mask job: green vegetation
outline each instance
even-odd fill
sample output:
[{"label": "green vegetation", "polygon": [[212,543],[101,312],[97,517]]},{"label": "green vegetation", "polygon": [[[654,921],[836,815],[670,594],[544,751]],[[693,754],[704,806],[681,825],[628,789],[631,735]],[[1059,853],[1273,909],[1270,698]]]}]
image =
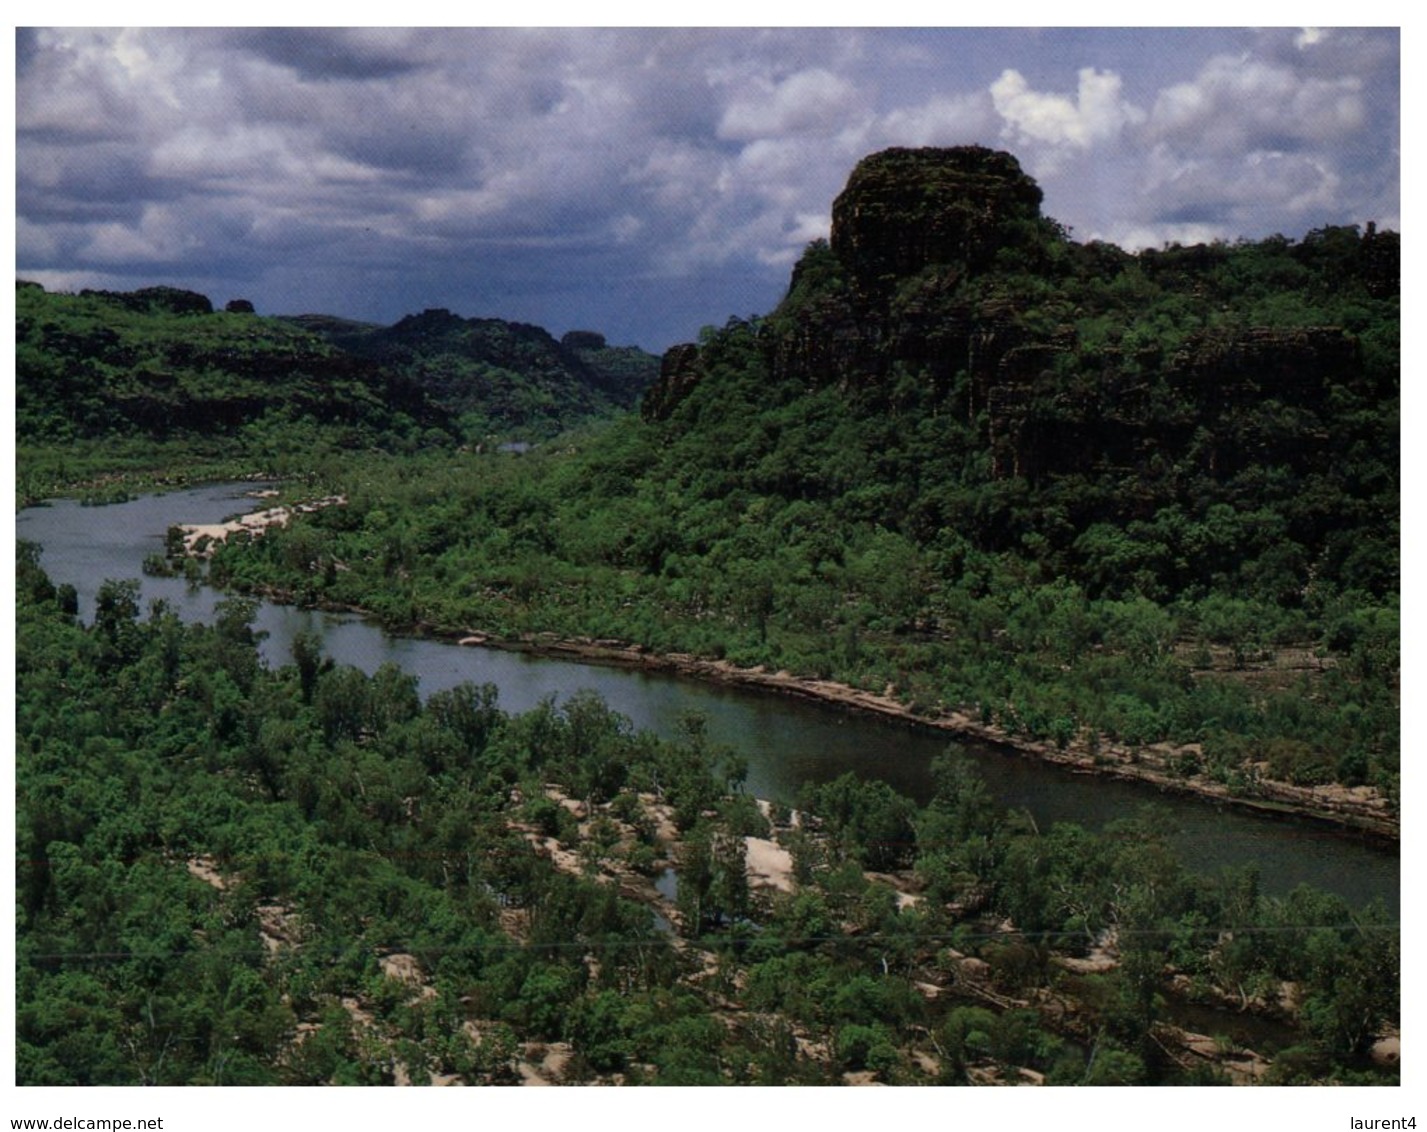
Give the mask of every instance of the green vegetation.
[{"label": "green vegetation", "polygon": [[445,310],[429,310],[407,317],[387,329],[317,316],[306,316],[288,320],[320,334],[347,353],[381,363],[385,367],[409,376],[439,405],[459,420],[463,436],[472,444],[495,437],[532,441],[548,439],[571,426],[635,407],[640,395],[658,374],[658,359],[634,347],[609,347],[601,334],[573,331],[558,342],[540,327],[494,319],[464,319]]},{"label": "green vegetation", "polygon": [[26,503],[78,487],[101,502],[147,486],[261,474],[301,478],[330,459],[373,450],[404,455],[514,438],[543,439],[572,424],[605,418],[631,405],[657,372],[658,360],[632,347],[609,347],[598,334],[576,331],[559,344],[539,328],[493,320],[463,320],[442,312],[427,312],[384,329],[322,316],[289,319],[258,317],[241,301],[217,312],[203,295],[162,286],[126,293],[51,294],[32,282],[17,285],[17,376],[16,421],[19,497]]},{"label": "green vegetation", "polygon": [[[322,489],[345,491],[352,502],[266,540],[229,548],[214,563],[220,582],[285,591],[304,601],[362,605],[394,624],[611,638],[835,680],[879,693],[887,687],[928,716],[957,710],[1030,741],[1134,753],[1164,741],[1188,747],[1173,768],[1252,795],[1264,780],[1373,786],[1395,806],[1398,770],[1395,400],[1384,392],[1396,355],[1355,365],[1321,394],[1338,405],[1331,413],[1260,404],[1214,419],[1215,434],[1257,430],[1270,410],[1314,444],[1283,441],[1280,461],[1207,466],[1208,427],[1183,425],[1195,442],[1151,452],[1152,475],[1114,465],[1009,476],[994,473],[987,415],[921,377],[859,387],[831,384],[810,390],[768,362],[825,249],[814,248],[787,304],[763,323],[736,322],[704,337],[700,379],[666,421],[631,420],[523,459],[430,456],[337,473]],[[1060,286],[1122,341],[1185,302],[1126,257],[1121,270],[1138,281],[1130,296],[1090,307],[1090,296],[1109,291],[1102,272]],[[1255,308],[1225,281],[1301,262],[1297,244],[1216,249],[1212,288],[1189,309],[1208,323],[1225,304]],[[1396,305],[1306,276],[1300,319],[1317,325],[1360,305],[1386,320]],[[1165,385],[1147,398],[1169,420],[1207,411]],[[1070,353],[1068,382],[1081,382],[1085,354]],[[1063,403],[1052,387],[1042,395],[1048,417]],[[1070,420],[1054,428],[1093,436],[1093,427]],[[1363,324],[1362,334],[1388,338],[1386,328]]]},{"label": "green vegetation", "polygon": [[[1055,224],[1025,212],[1038,195],[1022,185],[1007,218],[960,242],[937,227],[923,245],[892,222],[917,168],[930,168],[928,195],[982,191],[958,169],[994,159],[976,150],[891,153],[881,181],[856,174],[847,192],[882,194],[853,214],[881,240],[907,240],[895,254],[842,230],[807,249],[783,303],[765,319],[734,320],[671,352],[641,415],[519,461],[448,453],[330,467],[319,485],[352,501],[275,537],[226,549],[213,564],[219,582],[366,608],[394,625],[600,638],[779,669],[895,696],[927,718],[960,713],[1017,740],[1141,766],[1243,796],[1307,797],[1268,787],[1367,786],[1381,803],[1365,820],[1391,823],[1398,792],[1398,311],[1396,234],[1337,228],[1286,239],[1128,254],[1107,245],[1075,245]],[[941,239],[951,260],[925,262]]]},{"label": "green vegetation", "polygon": [[[836,207],[832,240],[809,246],[779,307],[671,350],[639,413],[580,427],[521,457],[468,443],[492,430],[538,437],[627,400],[646,362],[578,332],[557,344],[541,331],[427,312],[386,331],[332,320],[270,321],[161,288],[129,296],[18,294],[20,495],[88,482],[102,499],[150,476],[279,472],[291,491],[348,500],[216,550],[208,579],[237,593],[210,629],[139,609],[131,583],[110,582],[87,629],[21,546],[18,570],[18,1075],[29,1083],[389,1081],[398,1073],[503,1082],[566,1055],[565,1078],[690,1083],[842,1080],[1222,1083],[1265,1068],[1187,1045],[1174,1021],[1189,1002],[1277,1019],[1269,1081],[1366,1081],[1370,1044],[1397,1021],[1398,935],[1384,914],[1307,891],[1265,899],[1250,871],[1205,881],[1183,871],[1148,818],[1097,835],[1000,813],[954,756],[924,809],[880,784],[843,780],[809,790],[798,824],[741,796],[739,757],[710,749],[696,720],[678,744],[652,739],[588,697],[507,718],[490,689],[465,688],[421,702],[409,677],[336,668],[306,639],[289,669],[267,671],[254,652],[246,593],[366,609],[392,627],[618,642],[831,681],[897,700],[911,713],[1200,790],[1339,815],[1395,831],[1399,781],[1398,238],[1369,228],[1135,254],[1077,243],[1038,211],[1039,191],[1006,154],[896,150],[863,163]],[[792,857],[789,891],[751,884],[745,856],[771,834]],[[574,371],[597,374],[600,395],[563,402]],[[666,867],[679,873],[675,900],[654,895]]]},{"label": "green vegetation", "polygon": [[319,339],[275,320],[233,311],[213,311],[203,295],[157,287],[124,296],[95,291],[76,295],[50,294],[35,284],[20,284],[16,293],[17,382],[16,423],[19,487],[22,499],[36,499],[63,486],[128,473],[137,477],[220,475],[261,471],[293,474],[328,454],[375,448],[406,452],[453,443],[448,419],[407,379],[340,353]]},{"label": "green vegetation", "polygon": [[[315,641],[299,642],[294,664],[272,672],[258,661],[247,602],[229,600],[211,627],[184,625],[163,605],[139,611],[132,582],[106,583],[92,627],[83,627],[23,544],[17,555],[17,1078],[22,1084],[381,1084],[401,1079],[513,1084],[524,1075],[655,1084],[830,1083],[866,1076],[892,1083],[1219,1083],[1266,1070],[1270,1081],[1383,1081],[1364,1055],[1397,1014],[1398,935],[1382,913],[1303,890],[1279,900],[1259,895],[1251,871],[1202,880],[1179,868],[1150,821],[1127,822],[1097,837],[1069,825],[1042,831],[996,807],[954,751],[938,765],[935,798],[922,810],[878,783],[841,779],[809,794],[815,813],[765,815],[737,790],[738,761],[708,746],[696,719],[675,744],[640,733],[590,695],[508,717],[490,687],[463,686],[419,702],[413,680],[388,665],[370,677],[324,660]],[[1221,1013],[1226,1036],[1245,1006],[1280,1018],[1267,1067],[1226,1037],[1206,1053],[1174,1023],[1191,998]],[[790,892],[749,883],[746,837],[779,840],[794,861]],[[649,876],[677,868],[678,900],[660,900]]]}]

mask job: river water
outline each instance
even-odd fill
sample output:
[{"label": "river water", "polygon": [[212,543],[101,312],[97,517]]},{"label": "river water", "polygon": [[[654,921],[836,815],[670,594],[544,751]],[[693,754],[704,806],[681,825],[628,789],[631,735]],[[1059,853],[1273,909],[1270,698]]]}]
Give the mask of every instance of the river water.
[{"label": "river water", "polygon": [[[686,712],[706,716],[710,740],[740,750],[749,761],[746,789],[758,796],[792,803],[803,782],[831,780],[847,771],[879,778],[923,802],[931,791],[930,763],[951,741],[945,733],[752,689],[730,688],[668,675],[385,634],[359,617],[262,603],[254,627],[268,635],[261,646],[269,665],[289,663],[292,638],[303,629],[320,632],[327,656],[370,672],[389,660],[418,677],[423,696],[467,681],[497,685],[503,710],[517,714],[552,696],[560,700],[589,688],[638,726],[672,738]],[[1145,786],[1096,779],[968,742],[964,745],[993,794],[1005,805],[1026,808],[1043,829],[1057,821],[1077,821],[1092,828],[1154,808],[1156,822],[1191,867],[1211,874],[1226,865],[1256,864],[1264,891],[1282,893],[1303,882],[1340,894],[1356,905],[1379,896],[1395,914],[1399,908],[1400,863],[1398,853],[1337,834],[1305,821],[1265,818]],[[247,496],[255,485],[218,485],[94,508],[64,499],[17,515],[17,537],[42,544],[44,566],[54,583],[71,583],[79,593],[81,617],[91,619],[98,587],[106,579],[140,579],[144,603],[163,598],[186,620],[208,620],[222,595],[176,578],[152,578],[140,573],[144,556],[162,551],[166,529],[173,523],[213,523],[262,505]]]}]

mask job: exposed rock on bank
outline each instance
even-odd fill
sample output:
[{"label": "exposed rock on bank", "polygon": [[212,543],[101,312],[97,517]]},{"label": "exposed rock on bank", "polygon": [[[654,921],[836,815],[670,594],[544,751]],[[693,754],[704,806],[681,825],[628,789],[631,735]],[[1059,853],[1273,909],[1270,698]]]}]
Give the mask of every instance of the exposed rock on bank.
[{"label": "exposed rock on bank", "polygon": [[759,668],[741,668],[731,663],[678,653],[658,654],[641,647],[605,640],[564,640],[539,634],[504,640],[467,630],[459,636],[460,643],[619,666],[646,668],[718,683],[752,687],[874,713],[942,731],[1086,773],[1151,784],[1159,788],[1259,812],[1312,818],[1354,833],[1394,841],[1400,837],[1400,817],[1377,791],[1335,785],[1306,787],[1259,777],[1250,793],[1236,792],[1202,774],[1183,775],[1172,770],[1180,755],[1195,749],[1167,744],[1139,747],[1103,742],[1093,752],[1087,735],[1080,736],[1063,747],[1011,733],[954,710],[931,716],[921,714],[892,695],[867,691],[830,681]]}]

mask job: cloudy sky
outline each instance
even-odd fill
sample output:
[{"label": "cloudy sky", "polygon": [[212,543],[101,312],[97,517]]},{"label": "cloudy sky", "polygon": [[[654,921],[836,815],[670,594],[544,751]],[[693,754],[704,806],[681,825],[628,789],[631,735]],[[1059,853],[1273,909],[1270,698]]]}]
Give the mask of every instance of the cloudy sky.
[{"label": "cloudy sky", "polygon": [[16,46],[16,272],[56,290],[169,284],[254,302],[261,313],[325,312],[386,323],[428,307],[535,322],[556,332],[585,327],[654,350],[694,337],[702,325],[771,309],[783,292],[791,264],[808,241],[826,235],[830,204],[857,158],[885,147],[978,143],[1011,150],[1046,192],[1044,209],[1082,240],[1100,238],[1131,247],[1281,233],[1295,238],[1321,225],[1365,222],[1399,229],[1399,36],[1395,30],[1035,29],[699,30],[65,30],[20,30]]}]

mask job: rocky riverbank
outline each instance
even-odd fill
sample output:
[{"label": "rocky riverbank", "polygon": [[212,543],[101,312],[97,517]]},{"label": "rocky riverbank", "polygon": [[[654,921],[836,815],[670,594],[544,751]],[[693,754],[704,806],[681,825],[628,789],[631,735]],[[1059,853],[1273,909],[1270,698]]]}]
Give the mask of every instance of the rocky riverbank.
[{"label": "rocky riverbank", "polygon": [[743,668],[724,661],[677,653],[656,653],[642,647],[612,640],[566,639],[533,633],[510,639],[473,631],[455,637],[459,645],[492,647],[550,657],[565,657],[591,663],[643,668],[718,683],[757,688],[889,717],[922,727],[930,727],[1014,753],[1070,768],[1075,772],[1144,783],[1160,789],[1267,814],[1289,815],[1321,822],[1348,833],[1394,844],[1400,837],[1400,816],[1380,793],[1371,787],[1299,786],[1257,775],[1247,789],[1236,790],[1201,773],[1177,773],[1186,755],[1198,755],[1198,745],[1155,744],[1137,747],[1102,740],[1094,750],[1089,735],[1080,735],[1065,746],[1013,734],[958,711],[932,716],[920,714],[891,694],[881,694],[834,682],[759,667]]},{"label": "rocky riverbank", "polygon": [[[1202,765],[1198,744],[1159,743],[1140,746],[1113,742],[1084,730],[1063,746],[1006,730],[957,710],[927,715],[899,699],[890,686],[881,693],[765,667],[741,667],[726,661],[677,652],[661,653],[622,641],[528,633],[507,637],[471,629],[455,631],[420,623],[405,631],[453,640],[458,645],[487,647],[591,663],[658,671],[709,682],[755,688],[888,717],[1069,768],[1076,773],[1127,780],[1245,810],[1313,820],[1352,835],[1392,844],[1400,841],[1400,815],[1382,793],[1373,787],[1339,785],[1301,786],[1268,777],[1266,765],[1249,765],[1243,782],[1232,786],[1191,768]],[[277,507],[211,526],[183,526],[183,554],[204,557],[217,542],[240,530],[255,536],[272,525],[285,525],[292,515],[346,502],[336,496],[291,507]],[[292,602],[292,594],[272,589],[265,595],[279,602]],[[367,615],[363,609],[346,605],[341,611]]]}]

